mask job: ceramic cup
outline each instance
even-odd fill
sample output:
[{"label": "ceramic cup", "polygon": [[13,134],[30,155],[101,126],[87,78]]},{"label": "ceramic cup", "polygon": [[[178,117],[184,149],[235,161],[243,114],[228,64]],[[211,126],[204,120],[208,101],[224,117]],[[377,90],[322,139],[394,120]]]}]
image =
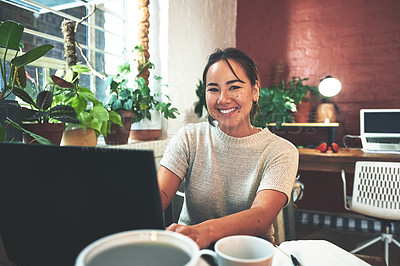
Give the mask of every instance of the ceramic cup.
[{"label": "ceramic cup", "polygon": [[[161,230],[134,230],[114,234],[104,237],[96,241],[89,245],[81,251],[76,260],[75,266],[130,266],[141,265],[152,266],[150,265],[181,266],[183,265],[192,266],[198,265],[200,257],[203,251],[199,251],[198,245],[190,238],[178,233]],[[205,251],[208,255],[208,250]]]},{"label": "ceramic cup", "polygon": [[212,255],[217,262],[218,266],[271,266],[275,248],[271,243],[264,239],[258,237],[252,236],[238,235],[236,236],[231,236],[223,238],[217,241],[215,245],[215,253]]}]

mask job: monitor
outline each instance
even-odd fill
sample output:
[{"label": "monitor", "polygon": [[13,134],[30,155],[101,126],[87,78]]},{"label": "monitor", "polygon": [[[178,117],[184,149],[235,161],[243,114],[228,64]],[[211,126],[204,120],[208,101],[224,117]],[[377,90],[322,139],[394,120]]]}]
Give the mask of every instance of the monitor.
[{"label": "monitor", "polygon": [[0,143],[0,232],[9,260],[20,266],[73,265],[78,254],[85,246],[102,237],[113,233],[136,229],[164,229],[162,212],[156,175],[153,152],[101,147],[68,147],[22,144]]}]

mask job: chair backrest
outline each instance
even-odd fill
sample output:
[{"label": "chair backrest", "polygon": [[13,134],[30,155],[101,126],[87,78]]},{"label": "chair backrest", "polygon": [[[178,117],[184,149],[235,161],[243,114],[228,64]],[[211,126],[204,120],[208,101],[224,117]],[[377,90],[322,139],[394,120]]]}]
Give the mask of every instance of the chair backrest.
[{"label": "chair backrest", "polygon": [[379,162],[357,161],[355,170],[353,190],[351,210],[362,214],[389,220],[400,220],[400,163],[396,162]]}]

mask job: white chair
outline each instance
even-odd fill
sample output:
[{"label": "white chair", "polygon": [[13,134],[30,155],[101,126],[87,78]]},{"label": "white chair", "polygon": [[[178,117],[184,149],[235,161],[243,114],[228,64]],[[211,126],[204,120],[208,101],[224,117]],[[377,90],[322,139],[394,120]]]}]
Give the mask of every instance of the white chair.
[{"label": "white chair", "polygon": [[382,231],[381,235],[371,240],[361,244],[355,249],[349,252],[355,253],[379,241],[380,240],[384,242],[384,248],[386,264],[389,265],[389,244],[393,242],[400,248],[400,242],[393,237],[391,230],[392,222],[400,220],[400,163],[394,162],[380,162],[358,161],[355,167],[353,190],[352,197],[347,197],[346,192],[346,181],[344,169],[342,174],[345,209],[380,220],[382,223]]}]

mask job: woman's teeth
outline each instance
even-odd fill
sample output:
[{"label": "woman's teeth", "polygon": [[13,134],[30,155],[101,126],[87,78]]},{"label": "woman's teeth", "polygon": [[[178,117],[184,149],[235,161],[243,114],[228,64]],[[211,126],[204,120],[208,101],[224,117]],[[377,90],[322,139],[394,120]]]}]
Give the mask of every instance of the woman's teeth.
[{"label": "woman's teeth", "polygon": [[227,114],[234,111],[236,108],[233,108],[225,110],[220,109],[219,111],[224,114]]}]

